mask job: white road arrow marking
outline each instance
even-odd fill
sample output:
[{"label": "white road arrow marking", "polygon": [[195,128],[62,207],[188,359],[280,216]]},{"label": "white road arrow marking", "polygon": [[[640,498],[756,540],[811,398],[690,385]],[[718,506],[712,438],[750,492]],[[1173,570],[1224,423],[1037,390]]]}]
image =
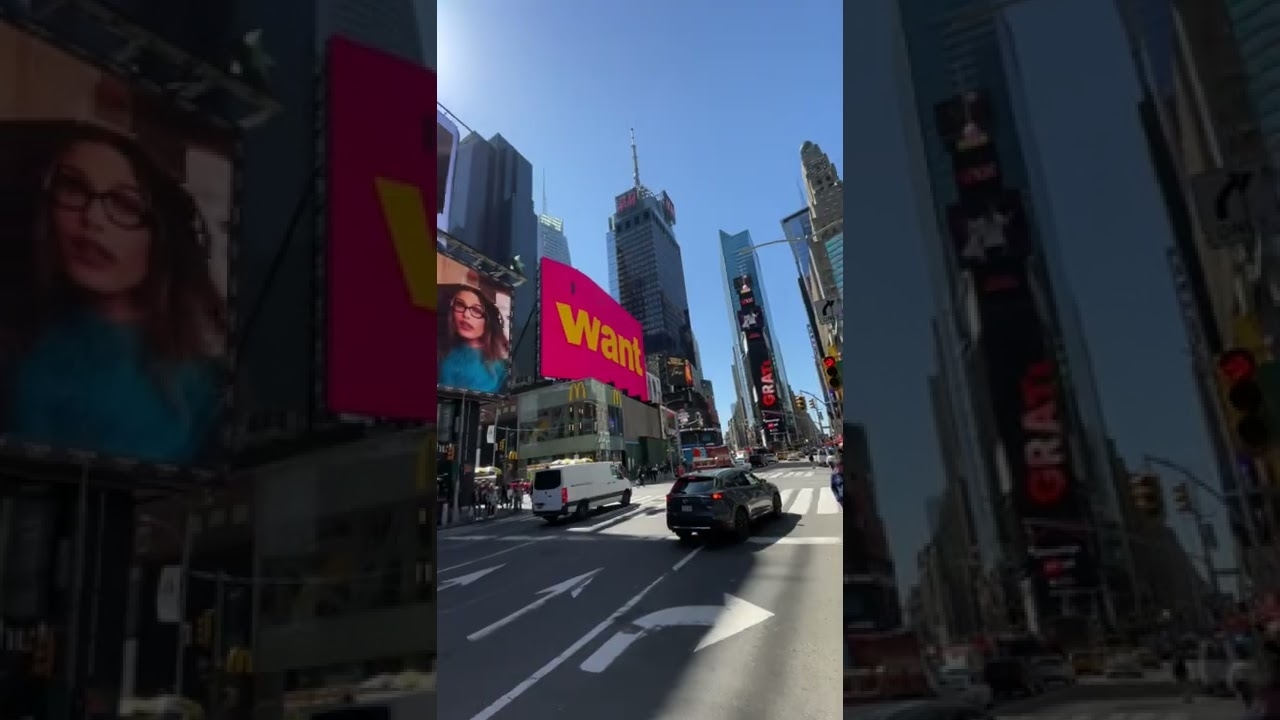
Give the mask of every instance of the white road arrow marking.
[{"label": "white road arrow marking", "polygon": [[475,582],[487,575],[505,566],[505,563],[500,565],[487,568],[441,582],[438,587],[438,591],[454,587],[465,586]]},{"label": "white road arrow marking", "polygon": [[467,640],[474,641],[482,639],[511,623],[528,613],[538,609],[556,597],[569,593],[571,597],[577,598],[594,577],[603,568],[599,568],[569,579],[538,592],[542,597],[519,610],[469,635]]},{"label": "white road arrow marking", "polygon": [[701,626],[710,628],[695,648],[694,653],[746,630],[773,617],[774,613],[735,596],[724,594],[724,606],[680,606],[663,609],[644,616],[630,623],[638,629],[634,632],[618,631],[579,666],[581,670],[593,673],[603,672],[631,645],[645,635],[662,628],[680,626]]}]

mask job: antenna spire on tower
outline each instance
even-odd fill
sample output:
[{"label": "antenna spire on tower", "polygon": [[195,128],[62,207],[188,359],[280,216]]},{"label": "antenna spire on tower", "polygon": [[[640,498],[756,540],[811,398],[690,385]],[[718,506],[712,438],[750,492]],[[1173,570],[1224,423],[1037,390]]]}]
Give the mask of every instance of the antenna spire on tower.
[{"label": "antenna spire on tower", "polygon": [[542,177],[542,215],[548,215],[547,208],[546,174],[546,171],[544,167]]},{"label": "antenna spire on tower", "polygon": [[639,190],[641,186],[639,170],[638,155],[637,144],[636,144],[634,128],[630,128],[630,134],[631,148],[633,160],[633,177],[635,189]]}]

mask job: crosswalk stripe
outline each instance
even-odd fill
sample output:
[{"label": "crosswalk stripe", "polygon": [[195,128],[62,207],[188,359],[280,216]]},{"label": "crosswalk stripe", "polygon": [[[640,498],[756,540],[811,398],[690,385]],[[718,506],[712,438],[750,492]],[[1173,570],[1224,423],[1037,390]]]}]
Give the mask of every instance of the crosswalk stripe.
[{"label": "crosswalk stripe", "polygon": [[795,492],[795,489],[782,489],[779,491],[780,503],[781,507],[785,510],[789,505],[792,498]]},{"label": "crosswalk stripe", "polygon": [[803,488],[798,490],[795,501],[790,506],[787,511],[796,514],[804,514],[808,512],[811,503],[811,499],[814,492],[813,488]]},{"label": "crosswalk stripe", "polygon": [[819,494],[817,512],[818,515],[838,514],[840,511],[840,507],[833,494],[829,492],[823,492]]}]

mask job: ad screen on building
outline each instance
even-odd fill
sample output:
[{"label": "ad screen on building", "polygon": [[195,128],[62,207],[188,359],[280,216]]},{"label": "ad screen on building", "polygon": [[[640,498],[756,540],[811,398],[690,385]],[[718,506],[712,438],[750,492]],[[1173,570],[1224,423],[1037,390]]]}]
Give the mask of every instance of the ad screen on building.
[{"label": "ad screen on building", "polygon": [[424,131],[435,113],[436,81],[432,71],[342,38],[329,40],[328,76],[328,172],[327,405],[331,412],[433,423],[437,396],[437,295],[434,240],[428,216],[429,198],[437,197],[436,153]]},{"label": "ad screen on building", "polygon": [[540,260],[540,372],[544,377],[574,380],[588,378],[611,384],[631,396],[649,402],[642,328],[639,322],[624,310],[610,295],[587,276],[574,268],[547,258]]},{"label": "ad screen on building", "polygon": [[209,121],[181,113],[167,101],[130,88],[126,82],[9,25],[0,22],[0,46],[11,50],[0,58],[0,87],[6,88],[0,107],[0,436],[19,448],[92,453],[105,458],[205,469],[224,463],[221,428],[228,411],[230,311],[227,298],[235,168],[234,139]]},{"label": "ad screen on building", "polygon": [[511,353],[510,321],[512,312],[512,293],[511,289],[445,255],[437,255],[438,306],[440,310],[438,330],[439,366],[439,384],[441,389],[491,395],[503,395],[510,375]]},{"label": "ad screen on building", "polygon": [[1015,191],[1005,191],[991,197],[951,205],[947,212],[956,259],[960,267],[968,269],[979,267],[992,261],[1008,258],[1023,258],[1031,251],[1030,226],[1022,201],[1021,194]]},{"label": "ad screen on building", "polygon": [[692,367],[690,363],[683,358],[675,357],[667,357],[666,362],[668,383],[673,391],[679,392],[691,388],[693,384]]},{"label": "ad screen on building", "polygon": [[1055,358],[1044,340],[1044,331],[1030,288],[1024,282],[980,299],[983,333],[983,353],[986,361],[993,411],[1011,479],[1013,508],[1022,521],[1032,562],[1048,563],[1051,573],[1035,573],[1050,594],[1071,594],[1094,586],[1097,580],[1087,523],[1081,506],[1064,423],[1067,421]]}]

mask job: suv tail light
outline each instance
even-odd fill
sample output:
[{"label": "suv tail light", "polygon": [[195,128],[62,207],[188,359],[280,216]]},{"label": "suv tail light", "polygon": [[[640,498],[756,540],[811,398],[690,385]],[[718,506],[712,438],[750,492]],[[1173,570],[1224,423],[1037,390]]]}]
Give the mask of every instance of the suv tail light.
[{"label": "suv tail light", "polygon": [[562,506],[567,506],[569,502],[569,497],[568,492],[566,487],[562,487],[561,490],[561,494],[560,494]]},{"label": "suv tail light", "polygon": [[714,501],[718,501],[723,498],[723,494],[719,492],[714,492],[716,493],[712,493],[711,498]]}]

